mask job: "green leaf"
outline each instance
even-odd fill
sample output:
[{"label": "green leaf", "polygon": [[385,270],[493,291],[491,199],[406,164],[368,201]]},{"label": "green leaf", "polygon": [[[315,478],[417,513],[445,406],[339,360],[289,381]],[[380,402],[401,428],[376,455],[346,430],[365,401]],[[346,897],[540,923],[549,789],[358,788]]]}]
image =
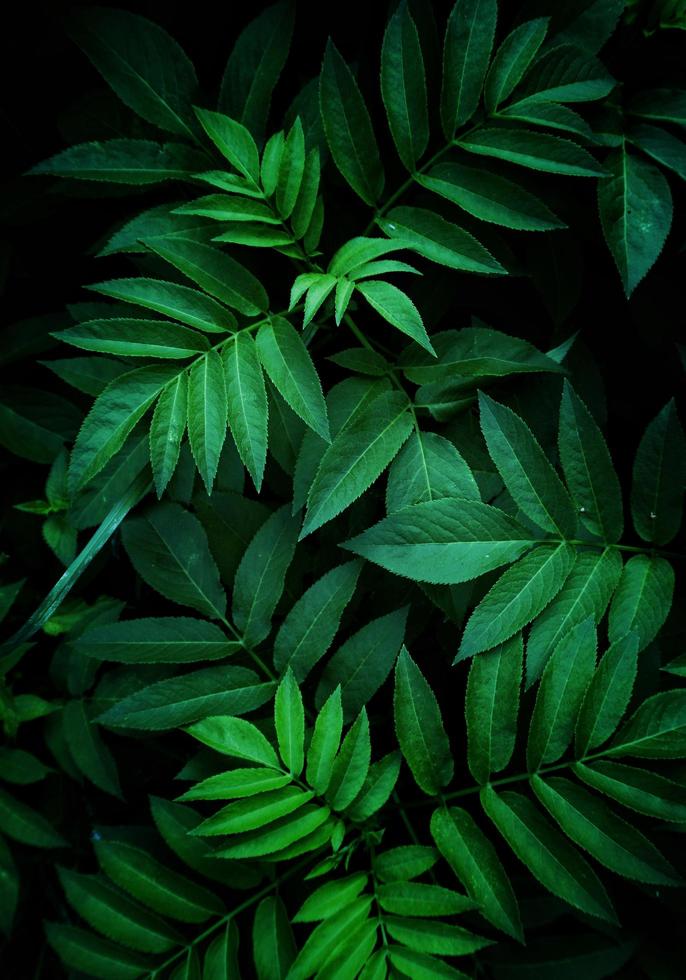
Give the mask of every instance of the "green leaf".
[{"label": "green leaf", "polygon": [[101,250],[97,253],[97,257],[120,253],[144,253],[148,244],[155,240],[162,242],[182,238],[193,241],[206,242],[215,232],[214,222],[194,216],[180,216],[172,213],[179,202],[170,204],[164,204],[145,210],[127,222],[111,236]]},{"label": "green leaf", "polygon": [[591,679],[595,665],[597,636],[593,622],[589,617],[569,631],[556,648],[543,673],[531,719],[527,751],[527,762],[530,773],[544,764],[556,762],[563,754],[571,742],[577,714]]},{"label": "green leaf", "polygon": [[412,416],[408,410],[409,404],[405,393],[392,391],[382,393],[370,403],[364,405],[341,430],[324,453],[307,498],[307,510],[301,534],[302,538],[335,517],[357,499],[380,476],[396,455],[412,431]]},{"label": "green leaf", "polygon": [[299,117],[297,117],[285,141],[281,158],[276,189],[276,207],[281,218],[288,219],[295,208],[303,177],[305,165],[305,141],[303,128]]},{"label": "green leaf", "polygon": [[88,321],[59,332],[55,335],[62,341],[82,349],[120,356],[135,356],[178,359],[188,359],[201,352],[208,350],[209,344],[205,337],[193,330],[170,321],[112,317],[107,319]]},{"label": "green leaf", "polygon": [[65,840],[39,812],[16,799],[0,787],[0,831],[12,839],[32,847],[49,848],[66,846]]},{"label": "green leaf", "polygon": [[510,762],[514,750],[517,734],[517,723],[522,675],[523,646],[521,635],[517,635],[473,660],[469,671],[465,703],[465,715],[468,735],[467,758],[470,772],[479,785],[488,782],[491,774],[504,770]]},{"label": "green leaf", "polygon": [[686,126],[686,92],[682,89],[661,88],[645,90],[635,95],[629,104],[629,109],[632,114],[645,118],[672,123],[682,126]]},{"label": "green leaf", "polygon": [[304,763],[304,711],[302,697],[293,672],[289,669],[285,674],[277,689],[275,701],[275,724],[280,756],[286,767],[296,778],[302,771]]},{"label": "green leaf", "polygon": [[406,293],[386,281],[370,279],[366,281],[357,283],[356,288],[373,308],[386,320],[431,353],[434,351],[419,312]]},{"label": "green leaf", "polygon": [[500,510],[476,501],[445,498],[420,503],[391,515],[356,537],[340,545],[394,573],[414,580],[443,584],[453,584],[466,581],[518,558],[535,543],[525,530]]},{"label": "green leaf", "polygon": [[194,458],[208,493],[211,493],[227,431],[227,396],[222,359],[216,351],[210,351],[194,363],[189,374],[188,389],[187,419],[189,439]]},{"label": "green leaf", "polygon": [[534,58],[545,38],[549,22],[549,18],[541,17],[522,23],[506,36],[497,51],[488,72],[484,88],[484,99],[487,110],[491,113],[510,96]]},{"label": "green leaf", "polygon": [[145,186],[171,180],[184,180],[206,166],[207,158],[200,152],[182,144],[172,143],[159,144],[153,141],[136,139],[112,139],[101,142],[89,142],[70,147],[34,166],[28,173],[35,175],[48,175],[73,179],[99,181],[119,184]]},{"label": "green leaf", "polygon": [[197,89],[197,80],[193,66],[180,46],[159,26],[138,14],[109,8],[82,8],[71,26],[70,35],[84,51],[95,67],[123,102],[147,121],[168,131],[193,138],[194,123],[191,105]]},{"label": "green leaf", "polygon": [[363,707],[356,720],[345,737],[333,763],[331,770],[331,777],[326,792],[326,799],[334,810],[342,811],[353,802],[363,786],[369,769],[371,750],[368,719],[366,711]]},{"label": "green leaf", "polygon": [[270,633],[272,616],[283,591],[285,575],[294,555],[300,521],[290,515],[289,505],[284,505],[273,513],[255,534],[244,554],[235,576],[232,604],[232,611],[235,624],[242,634],[244,644],[253,646],[262,641]]},{"label": "green leaf", "polygon": [[92,932],[62,923],[45,922],[45,929],[48,942],[57,953],[64,964],[72,970],[83,971],[102,980],[135,980],[152,967],[150,959],[126,950],[116,944],[95,936]]},{"label": "green leaf", "polygon": [[264,380],[253,339],[246,332],[239,332],[224,348],[222,353],[228,402],[228,422],[238,450],[258,492],[261,486],[266,463],[268,408]]},{"label": "green leaf", "polygon": [[571,629],[590,616],[598,626],[619,581],[623,566],[621,553],[613,548],[607,548],[603,552],[581,551],[577,554],[574,564],[561,590],[532,626],[527,643],[527,687],[537,680],[555,648]]},{"label": "green leaf", "polygon": [[[0,750],[0,771],[4,781],[20,785],[29,785],[40,781],[53,771],[50,767],[43,764],[35,755],[22,749],[3,747]],[[0,865],[2,862],[2,855],[0,855]],[[0,852],[3,847],[0,843]]]},{"label": "green leaf", "polygon": [[677,415],[674,401],[672,398],[647,427],[639,445],[634,462],[631,497],[631,507],[634,526],[640,537],[659,546],[668,543],[676,534],[681,526],[683,493],[686,482],[686,437]]},{"label": "green leaf", "polygon": [[127,372],[111,382],[93,404],[80,429],[72,453],[69,471],[69,484],[71,492],[80,489],[102,470],[105,465],[123,445],[127,437],[168,382],[176,376],[179,368],[168,365],[151,365]]},{"label": "green leaf", "polygon": [[83,701],[74,699],[67,702],[63,710],[63,728],[65,739],[74,762],[81,772],[100,789],[121,799],[121,789],[115,760],[112,754],[101,738],[97,728],[90,719]]},{"label": "green leaf", "polygon": [[272,93],[286,61],[290,47],[295,10],[291,4],[283,2],[269,7],[248,23],[239,36],[229,57],[222,80],[219,97],[219,108],[245,125],[259,140],[262,136],[269,111]]},{"label": "green leaf", "polygon": [[686,805],[684,801],[682,785],[664,777],[643,769],[605,760],[599,760],[591,763],[576,763],[573,768],[575,775],[596,790],[603,793],[621,804],[642,814],[662,820],[683,822],[686,817]]},{"label": "green leaf", "polygon": [[403,916],[432,917],[457,914],[474,908],[476,903],[457,892],[437,885],[408,882],[397,882],[378,886],[377,892],[380,905],[387,912]]},{"label": "green leaf", "polygon": [[210,836],[226,835],[255,830],[270,825],[279,819],[294,812],[312,799],[314,795],[312,791],[304,791],[295,785],[290,785],[245,799],[232,802],[199,824],[191,833],[195,835]]},{"label": "green leaf", "polygon": [[254,710],[269,701],[273,694],[273,684],[262,683],[254,672],[243,667],[215,666],[159,681],[141,689],[119,701],[98,717],[98,721],[106,726],[159,731],[179,727],[198,720],[226,713],[239,715]]},{"label": "green leaf", "polygon": [[601,864],[620,875],[646,883],[665,885],[680,884],[680,878],[670,864],[645,836],[610,810],[603,801],[575,783],[561,777],[551,777],[545,781],[535,774],[532,778],[532,786],[538,798],[561,828],[573,842],[583,848]]},{"label": "green leaf", "polygon": [[490,455],[515,502],[527,516],[543,529],[555,533],[563,538],[573,538],[576,528],[576,517],[573,506],[568,494],[541,447],[526,423],[509,408],[480,393],[479,398],[481,427]]},{"label": "green leaf", "polygon": [[87,875],[60,868],[58,873],[68,901],[83,919],[91,926],[106,937],[136,950],[158,953],[164,952],[172,948],[181,937],[160,918],[112,887],[105,879],[97,875]]},{"label": "green leaf", "polygon": [[252,197],[244,197],[228,194],[209,194],[176,208],[174,213],[202,215],[223,222],[254,222],[279,225],[280,221],[268,204]]},{"label": "green leaf", "polygon": [[327,662],[315,696],[318,707],[340,685],[346,721],[356,715],[361,709],[381,687],[392,670],[403,641],[408,608],[404,607],[383,616],[376,618],[351,635]]},{"label": "green leaf", "polygon": [[522,942],[523,936],[518,904],[510,882],[492,844],[465,810],[456,807],[437,809],[431,817],[431,835],[437,847],[487,921],[510,936]]},{"label": "green leaf", "polygon": [[297,681],[302,682],[310,671],[330,647],[344,611],[352,596],[361,570],[361,562],[354,560],[329,571],[315,582],[293,606],[282,622],[274,642],[274,667],[282,674],[287,668],[292,670]]},{"label": "green leaf", "polygon": [[356,899],[367,883],[368,878],[366,874],[359,872],[347,877],[328,881],[308,897],[293,918],[293,922],[315,922],[324,920],[349,904],[352,900]]},{"label": "green leaf", "polygon": [[606,163],[610,175],[598,183],[598,205],[604,235],[619,272],[626,296],[630,295],[658,258],[668,234],[672,219],[672,199],[668,183],[658,169],[640,157],[628,152],[625,146],[612,152]]},{"label": "green leaf", "polygon": [[386,505],[389,513],[423,501],[449,497],[459,497],[480,501],[478,486],[467,463],[451,441],[435,433],[418,431],[411,435],[394,461],[389,472],[386,494]]},{"label": "green leaf", "polygon": [[480,797],[485,811],[516,855],[540,883],[552,893],[586,914],[611,922],[616,922],[614,910],[603,886],[589,865],[573,846],[556,830],[527,797],[510,791],[497,794],[493,788],[486,786],[481,790]]},{"label": "green leaf", "polygon": [[186,428],[188,381],[186,375],[182,373],[164,389],[155,407],[151,424],[149,437],[150,445],[150,458],[157,495],[160,499],[173,475],[178,463],[182,441]]},{"label": "green leaf", "polygon": [[150,309],[186,324],[209,333],[222,333],[231,332],[236,329],[235,317],[216,301],[202,293],[191,288],[163,280],[139,277],[111,280],[89,285],[89,289],[117,300]]},{"label": "green leaf", "polygon": [[198,518],[175,503],[163,502],[148,510],[144,516],[129,518],[121,529],[124,546],[135,569],[145,582],[172,601],[192,607],[211,619],[223,619],[226,606],[226,596],[220,583],[217,567],[210,552],[205,532]]},{"label": "green leaf", "polygon": [[234,919],[230,919],[223,931],[210,943],[205,952],[203,967],[203,980],[235,980],[239,975],[238,955],[239,933]]},{"label": "green leaf", "polygon": [[565,226],[540,199],[514,182],[480,168],[474,168],[452,163],[436,164],[426,176],[419,177],[418,181],[423,187],[440,195],[481,220],[517,230],[534,231],[551,230]]},{"label": "green leaf", "polygon": [[258,980],[284,980],[296,955],[297,949],[285,907],[279,896],[268,896],[257,906],[253,926],[253,957]]},{"label": "green leaf", "polygon": [[250,182],[258,186],[260,170],[258,149],[249,131],[239,122],[222,113],[196,107],[196,114],[204,130],[215,145],[235,169]]},{"label": "green leaf", "polygon": [[376,856],[374,868],[377,876],[382,882],[402,882],[411,880],[423,874],[434,866],[438,858],[438,854],[433,847],[422,845],[405,845],[384,851]]},{"label": "green leaf", "polygon": [[663,166],[671,170],[683,179],[686,179],[686,144],[662,128],[642,124],[633,127],[629,130],[628,138],[646,154]]},{"label": "green leaf", "polygon": [[603,176],[605,171],[590,153],[571,140],[518,128],[500,126],[479,128],[458,140],[459,146],[472,153],[492,157],[539,171],[571,176]]},{"label": "green leaf", "polygon": [[462,660],[503,643],[538,616],[560,591],[574,563],[575,551],[573,546],[563,542],[556,545],[539,545],[504,572],[472,612],[464,629],[459,650],[454,662]]},{"label": "green leaf", "polygon": [[379,258],[405,248],[402,244],[393,242],[386,239],[357,236],[346,241],[334,254],[328,266],[328,272],[337,277],[347,276],[363,266]]},{"label": "green leaf", "polygon": [[209,245],[187,239],[154,238],[146,240],[146,245],[207,293],[246,316],[255,316],[267,310],[269,301],[263,286],[246,268],[228,255]]},{"label": "green leaf", "polygon": [[314,789],[318,795],[323,795],[328,788],[331,778],[334,759],[339,748],[343,725],[343,718],[341,690],[339,685],[325,702],[317,716],[312,737],[307,752],[306,780]]},{"label": "green leaf", "polygon": [[638,635],[640,653],[655,637],[666,619],[672,604],[675,577],[673,568],[667,560],[661,557],[639,554],[631,557],[625,565],[610,606],[608,632],[610,642],[614,643],[632,631]]},{"label": "green leaf", "polygon": [[623,531],[623,518],[621,488],[604,438],[596,422],[584,403],[565,379],[560,410],[558,440],[561,464],[569,490],[585,525],[606,542],[613,543],[620,539]]},{"label": "green leaf", "polygon": [[220,753],[263,765],[278,770],[279,764],[275,751],[260,730],[253,724],[241,718],[227,716],[223,717],[211,717],[191,725],[187,730],[189,734],[214,750]]},{"label": "green leaf", "polygon": [[451,12],[447,23],[443,53],[443,77],[441,97],[441,120],[444,133],[448,140],[452,139],[456,130],[467,122],[474,114],[478,106],[489,63],[493,45],[497,15],[497,0],[457,0]]},{"label": "green leaf", "polygon": [[249,797],[279,789],[290,784],[292,780],[290,775],[262,768],[239,768],[220,773],[203,780],[178,798],[182,801],[239,799]]},{"label": "green leaf", "polygon": [[320,109],[326,139],[337,167],[350,186],[366,204],[373,206],[381,195],[384,185],[384,173],[371,119],[362,95],[350,69],[331,40],[328,39],[319,82]]},{"label": "green leaf", "polygon": [[429,796],[437,796],[441,788],[449,784],[453,776],[454,766],[449,740],[445,730],[439,706],[434,693],[417,665],[403,645],[397,661],[395,671],[394,706],[395,731],[401,750],[418,786]]},{"label": "green leaf", "polygon": [[522,84],[517,93],[519,99],[524,100],[548,102],[583,102],[601,99],[610,93],[617,83],[599,59],[588,53],[581,50],[575,44],[557,44],[537,59],[527,73]]},{"label": "green leaf", "polygon": [[304,238],[308,232],[316,210],[321,173],[320,155],[317,147],[313,147],[306,156],[301,184],[290,221],[296,239]]},{"label": "green leaf", "polygon": [[167,801],[157,797],[150,797],[151,809],[156,826],[168,846],[185,864],[198,872],[204,877],[238,889],[252,888],[257,886],[261,879],[261,875],[245,863],[235,862],[228,866],[216,860],[214,848],[206,841],[198,837],[192,837],[189,832],[197,826],[201,819],[200,815],[190,808],[181,804]]},{"label": "green leaf", "polygon": [[401,946],[391,945],[388,949],[388,954],[390,961],[397,969],[403,971],[401,976],[411,976],[417,980],[434,980],[434,978],[446,978],[446,980],[466,980],[467,975],[430,955],[405,948]]},{"label": "green leaf", "polygon": [[392,136],[401,160],[408,171],[413,172],[416,164],[427,148],[429,135],[427,96],[423,55],[416,26],[406,3],[401,3],[389,21],[384,36],[381,57],[381,92]]},{"label": "green leaf", "polygon": [[348,815],[353,821],[360,822],[367,820],[381,808],[389,799],[396,785],[401,766],[401,754],[396,751],[388,754],[376,762],[371,764],[365,780],[359,793],[354,802],[348,810]]},{"label": "green leaf", "polygon": [[544,372],[556,372],[561,369],[552,358],[543,354],[526,341],[489,328],[478,326],[440,332],[434,337],[438,358],[434,359],[421,352],[408,348],[401,360],[404,373],[414,383],[423,384],[436,380],[449,380],[456,378],[460,381],[477,378],[498,378],[521,373]]},{"label": "green leaf", "polygon": [[328,418],[320,381],[311,358],[299,335],[286,319],[276,316],[269,322],[262,325],[257,334],[257,351],[262,366],[277,389],[293,410],[307,425],[326,440],[330,440]]},{"label": "green leaf", "polygon": [[390,916],[384,921],[390,936],[414,951],[454,956],[467,955],[491,943],[482,936],[477,936],[458,926],[449,925],[443,922],[435,922],[418,919]]},{"label": "green leaf", "polygon": [[198,661],[223,659],[236,651],[240,647],[237,642],[227,639],[224,633],[215,625],[200,619],[185,617],[165,617],[161,618],[143,618],[112,623],[88,629],[73,641],[74,647],[81,656],[91,657],[97,660],[124,663],[192,663]]},{"label": "green leaf", "polygon": [[305,805],[293,813],[284,817],[267,827],[241,834],[231,845],[216,852],[216,856],[229,859],[244,858],[267,857],[284,850],[294,843],[303,841],[310,834],[322,826],[329,818],[329,810],[325,807]]},{"label": "green leaf", "polygon": [[392,208],[385,218],[378,218],[377,223],[388,236],[400,243],[399,247],[412,249],[431,261],[457,270],[487,274],[504,274],[506,270],[477,239],[460,227],[446,220],[434,212],[423,208],[403,207]]},{"label": "green leaf", "polygon": [[306,980],[317,972],[325,963],[330,954],[338,948],[358,925],[366,919],[372,903],[372,896],[361,896],[317,926],[312,932],[300,950],[288,974],[289,980]]},{"label": "green leaf", "polygon": [[582,757],[605,742],[615,731],[629,704],[637,671],[638,637],[633,631],[611,645],[604,655],[586,691],[576,723],[576,755]]},{"label": "green leaf", "polygon": [[570,133],[589,143],[594,143],[595,139],[592,129],[580,113],[568,107],[555,103],[526,100],[500,109],[498,114],[501,118],[512,119],[532,125]]},{"label": "green leaf", "polygon": [[184,922],[197,923],[206,921],[213,916],[221,915],[224,910],[223,904],[213,893],[181,874],[168,868],[144,850],[125,841],[111,840],[98,840],[94,846],[100,865],[109,878],[134,898],[161,915]]},{"label": "green leaf", "polygon": [[686,753],[686,691],[677,689],[656,694],[643,702],[629,719],[604,754],[620,756],[627,755],[640,758],[665,759],[682,758]]}]

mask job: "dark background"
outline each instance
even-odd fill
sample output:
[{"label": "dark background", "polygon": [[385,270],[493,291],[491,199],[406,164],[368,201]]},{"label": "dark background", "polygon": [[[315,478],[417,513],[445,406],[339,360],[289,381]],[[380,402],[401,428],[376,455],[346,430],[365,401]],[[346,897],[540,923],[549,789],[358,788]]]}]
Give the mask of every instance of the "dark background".
[{"label": "dark background", "polygon": [[[5,323],[43,314],[55,314],[57,328],[65,304],[86,298],[80,285],[118,272],[112,265],[103,270],[91,253],[107,227],[136,210],[136,196],[87,189],[79,196],[65,196],[49,181],[21,176],[34,164],[76,141],[99,136],[97,118],[88,134],[89,116],[78,106],[90,91],[105,88],[92,66],[66,35],[65,23],[71,4],[58,2],[24,3],[5,10],[0,53],[3,188],[0,192],[0,274]],[[568,319],[556,326],[529,281],[500,280],[487,292],[480,277],[461,276],[445,315],[461,324],[473,312],[495,327],[543,344],[562,339],[578,329],[591,357],[585,363],[590,387],[601,381],[606,393],[608,439],[625,488],[629,486],[632,456],[643,429],[670,396],[683,389],[683,372],[674,343],[684,340],[683,278],[686,273],[684,188],[670,178],[676,218],[662,257],[628,303],[623,297],[619,277],[600,233],[593,181],[571,178],[562,188],[563,215],[586,260],[577,304]],[[378,55],[389,6],[385,1],[319,4],[313,17],[300,5],[291,55],[274,100],[274,119],[279,119],[300,86],[318,73],[326,37],[332,35],[347,60],[358,65],[361,86],[377,115],[381,109],[378,91]],[[238,33],[265,5],[197,1],[176,5],[152,0],[114,4],[147,16],[167,29],[182,45],[195,64],[208,105],[216,94],[227,56]],[[42,598],[61,571],[40,543],[36,519],[11,510],[12,503],[41,496],[46,469],[6,456],[0,464],[3,521],[1,550],[17,554],[35,534],[36,548],[23,556],[31,576],[32,600]],[[624,91],[686,80],[685,32],[662,30],[647,38],[636,28],[621,27],[603,55],[612,73],[624,81]],[[327,232],[338,243],[365,225],[369,213],[346,192],[342,192],[340,209],[327,212]],[[676,924],[653,902],[631,907],[632,888],[621,918],[642,932],[653,915],[655,932],[673,932]],[[0,370],[0,383],[29,383],[37,387],[56,388],[53,375],[31,361]],[[28,932],[19,934],[15,948],[25,950],[31,962],[13,966],[10,975],[20,980],[34,976],[33,950],[41,940]],[[391,190],[404,178],[393,162],[388,165],[387,188]],[[502,21],[507,23],[524,5],[501,3]],[[111,822],[128,820],[127,808],[112,804]],[[383,156],[395,160],[383,128],[378,126]],[[53,874],[44,878],[48,904],[56,887]],[[440,21],[447,5],[434,3]],[[543,187],[554,181],[535,175]],[[154,191],[145,200],[155,204]]]}]

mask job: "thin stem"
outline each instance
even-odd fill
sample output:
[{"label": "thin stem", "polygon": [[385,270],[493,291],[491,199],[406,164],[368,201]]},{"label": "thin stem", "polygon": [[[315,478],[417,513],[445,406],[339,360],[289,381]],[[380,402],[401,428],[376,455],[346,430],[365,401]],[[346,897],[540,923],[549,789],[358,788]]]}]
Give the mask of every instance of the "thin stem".
[{"label": "thin stem", "polygon": [[225,616],[221,616],[222,625],[227,629],[260,669],[273,681],[277,681],[277,676],[271,669],[254,650],[253,648],[246,644],[242,635]]},{"label": "thin stem", "polygon": [[[541,768],[534,773],[526,772],[493,780],[489,780],[487,784],[477,784],[452,792],[440,794],[439,801],[446,805],[448,801],[478,794],[484,786],[498,787],[513,784],[530,780],[533,775],[545,776],[550,773],[567,769],[576,764],[592,761],[605,756],[607,752],[599,752],[586,755],[578,759],[574,759]],[[409,803],[407,808],[414,808],[435,805],[435,799],[428,798]]]},{"label": "thin stem", "polygon": [[232,919],[261,900],[265,896],[276,890],[287,880],[293,877],[311,862],[313,855],[309,855],[308,858],[294,866],[247,899],[233,910],[218,920],[180,949],[148,974],[153,979],[183,955],[191,948],[202,942]]}]

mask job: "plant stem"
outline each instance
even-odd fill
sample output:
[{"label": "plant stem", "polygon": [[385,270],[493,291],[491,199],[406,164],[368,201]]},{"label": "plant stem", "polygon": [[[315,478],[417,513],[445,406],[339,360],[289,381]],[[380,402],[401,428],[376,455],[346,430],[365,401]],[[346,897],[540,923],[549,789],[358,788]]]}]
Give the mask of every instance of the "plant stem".
[{"label": "plant stem", "polygon": [[312,854],[308,858],[289,869],[224,916],[197,936],[148,974],[152,980],[184,954],[191,948],[202,942],[232,919],[261,900],[265,896],[276,890],[287,880],[293,877],[312,861]]}]

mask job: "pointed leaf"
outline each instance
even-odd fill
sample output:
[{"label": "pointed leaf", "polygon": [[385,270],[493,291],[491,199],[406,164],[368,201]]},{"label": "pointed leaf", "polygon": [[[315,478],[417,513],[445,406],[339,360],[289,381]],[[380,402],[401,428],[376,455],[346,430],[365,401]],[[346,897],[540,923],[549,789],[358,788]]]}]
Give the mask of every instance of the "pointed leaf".
[{"label": "pointed leaf", "polygon": [[481,790],[481,801],[485,811],[516,855],[536,878],[553,894],[585,913],[612,922],[616,921],[613,907],[601,883],[589,865],[573,846],[556,830],[527,797],[513,792],[497,793],[488,785]]},{"label": "pointed leaf", "polygon": [[454,662],[461,660],[490,649],[507,640],[539,615],[561,589],[574,563],[575,547],[564,542],[557,545],[539,545],[504,572],[472,612],[464,630],[458,654]]},{"label": "pointed leaf", "polygon": [[336,166],[352,188],[368,205],[373,206],[383,191],[384,173],[371,120],[361,92],[348,66],[330,39],[326,47],[319,85],[320,108],[326,138]]},{"label": "pointed leaf", "polygon": [[639,445],[634,462],[631,498],[632,517],[637,532],[644,540],[660,546],[669,542],[680,529],[682,516],[683,489],[686,482],[686,436],[682,428],[672,398],[647,427]]},{"label": "pointed leaf", "polygon": [[330,437],[326,408],[318,375],[311,358],[300,337],[288,321],[281,317],[274,317],[260,328],[257,335],[257,352],[263,367],[279,392],[298,416],[312,429],[328,441]]},{"label": "pointed leaf", "polygon": [[416,26],[407,6],[403,2],[389,20],[384,37],[381,58],[381,91],[393,139],[401,159],[407,170],[413,172],[417,161],[424,153],[428,145],[429,133],[426,84],[423,55]]},{"label": "pointed leaf", "polygon": [[654,639],[666,619],[672,604],[675,579],[674,571],[670,563],[662,557],[639,554],[631,557],[625,565],[611,604],[609,613],[608,634],[611,644],[633,631],[639,636],[639,653]]},{"label": "pointed leaf", "polygon": [[269,634],[273,613],[284,589],[284,577],[294,555],[300,521],[290,515],[288,506],[284,505],[270,516],[254,536],[244,554],[235,576],[232,605],[233,618],[237,628],[243,633],[243,642],[249,646],[256,645]]},{"label": "pointed leaf", "polygon": [[480,784],[488,782],[491,774],[502,771],[510,762],[515,746],[522,674],[523,647],[521,635],[517,635],[473,660],[469,673],[465,704],[465,710],[468,738],[468,765],[473,778]]},{"label": "pointed leaf", "polygon": [[381,394],[357,413],[354,419],[340,431],[324,454],[309,492],[306,516],[301,535],[303,537],[333,518],[357,499],[383,472],[395,456],[412,431],[412,418],[408,410],[407,396],[400,392],[387,392]]},{"label": "pointed leaf", "polygon": [[638,637],[633,631],[611,645],[604,655],[585,693],[576,724],[576,755],[581,757],[601,745],[613,734],[622,718],[630,700],[637,671]]},{"label": "pointed leaf", "polygon": [[226,598],[220,582],[217,567],[210,552],[205,532],[199,519],[176,503],[164,502],[148,510],[144,516],[129,518],[123,526],[122,535],[124,546],[138,574],[153,588],[172,601],[195,608],[209,618],[222,619],[226,608]]},{"label": "pointed leaf", "polygon": [[516,503],[528,517],[545,530],[558,534],[561,538],[573,538],[576,527],[576,516],[568,494],[527,424],[509,408],[480,393],[479,398],[481,426],[489,452],[506,486]]},{"label": "pointed leaf", "polygon": [[615,261],[627,298],[653,265],[662,249],[671,225],[672,217],[672,200],[668,182],[657,168],[624,147],[613,152],[607,162],[609,175],[598,183],[598,204],[604,236]]},{"label": "pointed leaf", "polygon": [[402,753],[410,768],[417,784],[427,795],[434,796],[453,779],[454,766],[449,740],[445,730],[439,706],[434,693],[417,665],[403,646],[395,669],[394,710],[395,730]]},{"label": "pointed leaf", "polygon": [[443,82],[441,96],[441,118],[444,134],[450,140],[458,129],[473,116],[478,106],[493,46],[497,14],[497,0],[457,0],[449,17],[446,30],[443,55]]},{"label": "pointed leaf", "polygon": [[493,846],[466,811],[456,807],[437,809],[431,817],[431,833],[434,841],[439,850],[478,907],[481,914],[493,925],[519,941],[524,941],[517,901],[509,880]]},{"label": "pointed leaf", "polygon": [[498,509],[476,501],[445,498],[420,503],[391,515],[358,536],[341,545],[394,573],[414,580],[445,584],[453,584],[466,581],[518,558],[534,544],[527,531]]},{"label": "pointed leaf", "polygon": [[541,17],[523,22],[505,37],[497,51],[488,72],[484,89],[484,98],[487,110],[492,112],[509,97],[521,79],[545,38],[549,22],[548,18]]}]

